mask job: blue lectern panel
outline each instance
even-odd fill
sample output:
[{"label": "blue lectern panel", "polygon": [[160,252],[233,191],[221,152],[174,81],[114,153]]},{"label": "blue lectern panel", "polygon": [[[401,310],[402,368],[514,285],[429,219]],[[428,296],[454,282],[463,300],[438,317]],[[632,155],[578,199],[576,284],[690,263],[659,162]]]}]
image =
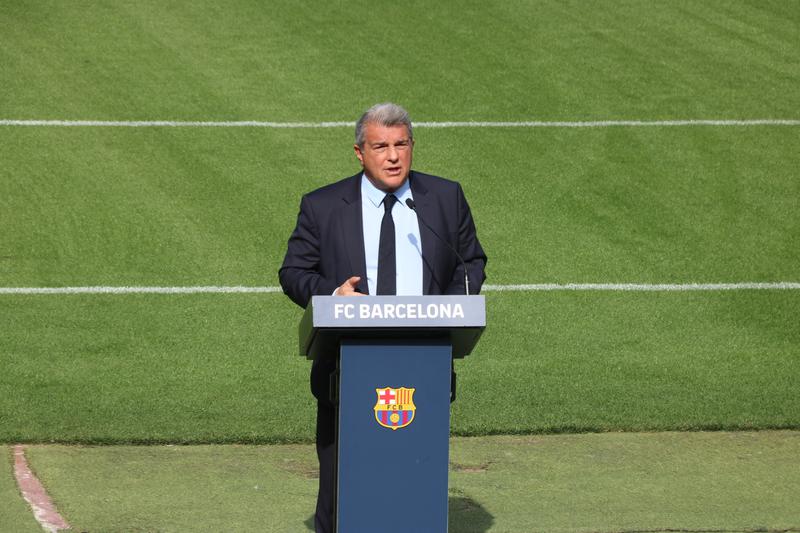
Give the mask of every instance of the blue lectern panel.
[{"label": "blue lectern panel", "polygon": [[431,341],[416,343],[405,341],[344,341],[341,345],[339,403],[338,510],[337,515],[338,533],[392,532],[447,533],[449,408],[451,365],[450,344]]}]

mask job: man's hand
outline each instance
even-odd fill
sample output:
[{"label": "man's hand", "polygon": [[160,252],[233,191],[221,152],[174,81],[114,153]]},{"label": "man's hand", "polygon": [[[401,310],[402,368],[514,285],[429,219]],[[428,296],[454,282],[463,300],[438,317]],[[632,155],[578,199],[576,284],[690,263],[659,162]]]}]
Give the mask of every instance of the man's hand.
[{"label": "man's hand", "polygon": [[364,294],[357,292],[356,287],[361,278],[357,276],[353,276],[346,280],[343,284],[338,287],[334,293],[335,296],[364,296]]}]

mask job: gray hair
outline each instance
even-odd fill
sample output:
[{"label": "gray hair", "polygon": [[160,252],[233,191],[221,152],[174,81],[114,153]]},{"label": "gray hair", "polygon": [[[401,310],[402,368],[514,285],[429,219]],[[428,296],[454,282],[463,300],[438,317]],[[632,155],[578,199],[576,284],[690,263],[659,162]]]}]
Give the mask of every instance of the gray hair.
[{"label": "gray hair", "polygon": [[374,105],[365,112],[360,118],[356,124],[355,135],[355,144],[362,149],[365,141],[365,126],[369,123],[375,123],[386,127],[390,126],[405,125],[407,129],[409,140],[413,141],[413,134],[411,121],[408,112],[399,105],[388,102]]}]

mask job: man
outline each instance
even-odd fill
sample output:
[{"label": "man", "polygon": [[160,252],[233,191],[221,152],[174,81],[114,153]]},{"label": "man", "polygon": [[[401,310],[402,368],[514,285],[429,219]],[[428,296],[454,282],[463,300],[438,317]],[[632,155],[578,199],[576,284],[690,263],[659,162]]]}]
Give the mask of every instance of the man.
[{"label": "man", "polygon": [[[313,295],[361,296],[369,294],[419,295],[424,294],[466,294],[464,266],[451,248],[456,249],[466,265],[470,293],[477,294],[485,278],[486,257],[478,239],[469,207],[458,183],[411,170],[414,143],[412,125],[407,112],[397,104],[377,104],[365,112],[357,123],[354,150],[362,168],[358,174],[313,191],[302,198],[296,227],[289,240],[287,252],[279,274],[282,289],[298,305],[305,308]],[[335,357],[315,359],[311,372],[311,390],[317,400],[317,452],[320,464],[320,477],[315,522],[316,532],[333,532],[333,496],[335,488],[335,407],[330,398],[330,378],[335,369]],[[417,213],[406,203],[412,201]]]}]

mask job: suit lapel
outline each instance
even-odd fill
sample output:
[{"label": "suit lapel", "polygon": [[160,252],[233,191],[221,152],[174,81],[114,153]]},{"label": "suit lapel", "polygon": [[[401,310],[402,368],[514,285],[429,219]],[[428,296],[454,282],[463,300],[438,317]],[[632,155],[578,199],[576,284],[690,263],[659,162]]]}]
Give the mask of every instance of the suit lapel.
[{"label": "suit lapel", "polygon": [[353,275],[361,277],[358,288],[363,294],[368,294],[364,240],[362,225],[362,214],[360,184],[361,180],[361,173],[349,178],[352,182],[341,198],[344,203],[341,213],[341,228],[342,232],[341,239],[345,246],[350,266],[349,272]]},{"label": "suit lapel", "polygon": [[[423,272],[423,294],[431,294],[432,287],[434,279],[433,275],[437,257],[438,251],[440,245],[439,240],[427,226],[420,221],[419,226],[422,250]],[[416,175],[413,170],[409,176],[410,186],[419,217],[425,220],[428,224],[432,224],[434,206],[432,204],[432,200],[428,194],[428,190]]]}]

